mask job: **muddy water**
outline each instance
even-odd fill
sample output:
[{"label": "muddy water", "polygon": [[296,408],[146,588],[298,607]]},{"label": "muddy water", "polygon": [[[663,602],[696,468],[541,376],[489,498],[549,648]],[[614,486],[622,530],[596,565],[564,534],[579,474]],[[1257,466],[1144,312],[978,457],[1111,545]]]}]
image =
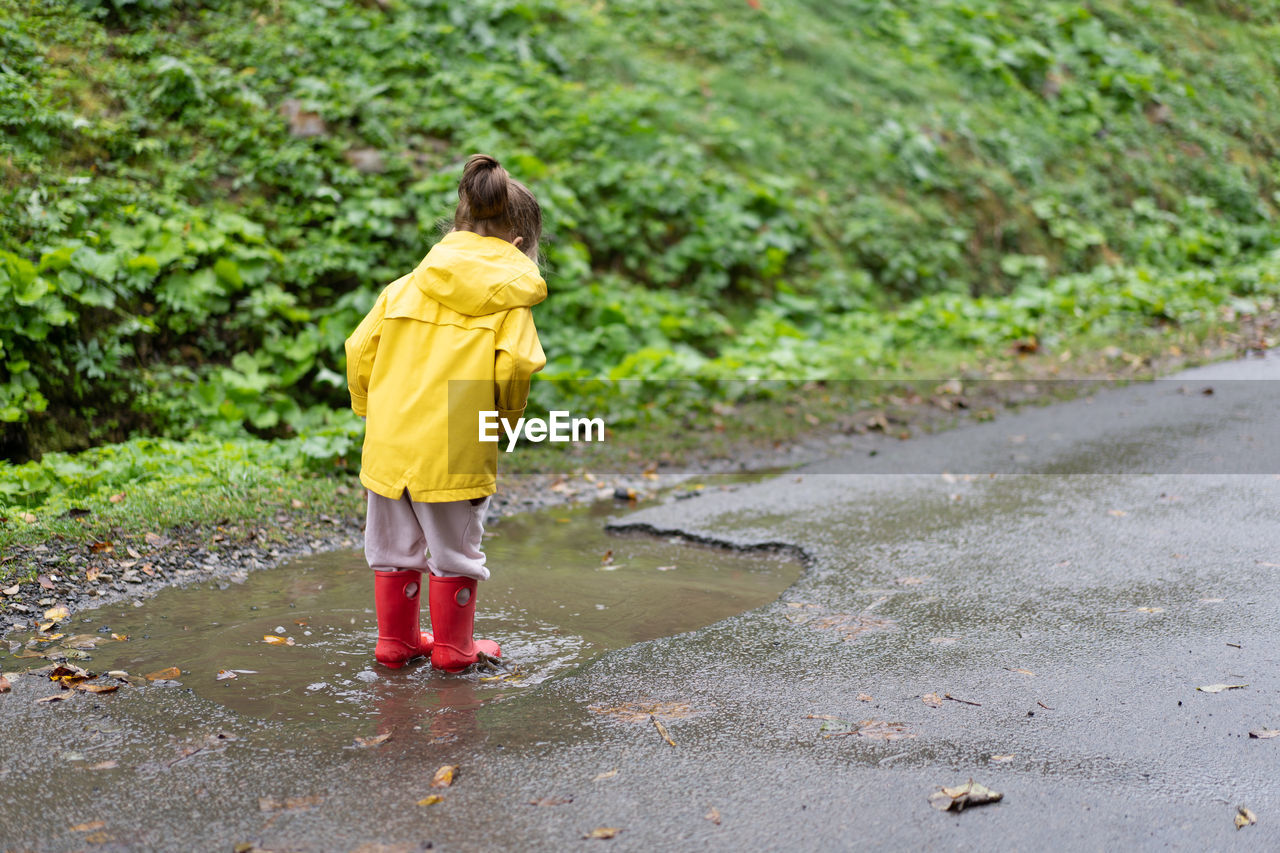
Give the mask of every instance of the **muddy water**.
[{"label": "muddy water", "polygon": [[[372,579],[359,550],[303,558],[274,569],[249,574],[247,581],[165,590],[138,607],[122,604],[78,613],[61,628],[69,637],[40,648],[55,658],[69,641],[89,658],[70,661],[98,673],[118,669],[140,676],[177,666],[180,685],[239,714],[281,721],[360,721],[385,711],[387,690],[404,700],[441,710],[477,707],[568,672],[611,649],[695,629],[774,600],[799,575],[800,565],[781,556],[739,553],[648,538],[607,536],[602,525],[615,506],[606,502],[586,508],[552,510],[502,520],[487,532],[485,546],[493,578],[479,587],[476,634],[500,641],[506,657],[520,668],[517,676],[475,673],[453,676],[435,672],[422,661],[395,672],[376,666],[371,658],[377,626],[372,607]],[[47,665],[47,659],[0,659],[0,668],[11,670]],[[9,636],[11,653],[30,646],[28,634]],[[178,686],[160,680],[145,690]],[[266,642],[266,637],[280,638],[293,645]]]}]

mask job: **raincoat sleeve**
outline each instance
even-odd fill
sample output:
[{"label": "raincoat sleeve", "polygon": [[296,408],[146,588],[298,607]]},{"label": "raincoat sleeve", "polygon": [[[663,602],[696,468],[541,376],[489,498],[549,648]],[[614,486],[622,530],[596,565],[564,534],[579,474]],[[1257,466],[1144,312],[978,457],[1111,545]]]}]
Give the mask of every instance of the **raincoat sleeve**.
[{"label": "raincoat sleeve", "polygon": [[531,376],[545,366],[546,358],[539,341],[531,310],[526,307],[511,310],[498,331],[496,342],[495,371],[495,401],[500,417],[513,425],[523,415],[527,402]]},{"label": "raincoat sleeve", "polygon": [[351,406],[356,415],[367,416],[367,398],[374,359],[379,345],[386,306],[386,291],[384,290],[372,309],[345,343],[348,385],[351,399]]}]

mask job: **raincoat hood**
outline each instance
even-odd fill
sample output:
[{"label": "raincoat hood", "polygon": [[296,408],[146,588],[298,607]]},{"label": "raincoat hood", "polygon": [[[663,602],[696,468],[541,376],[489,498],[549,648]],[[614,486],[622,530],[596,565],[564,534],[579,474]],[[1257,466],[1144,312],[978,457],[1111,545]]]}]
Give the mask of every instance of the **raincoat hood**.
[{"label": "raincoat hood", "polygon": [[517,308],[534,306],[547,298],[547,287],[534,261],[511,243],[500,238],[483,236],[467,231],[452,231],[433,247],[412,274],[413,285],[428,297],[461,314],[477,317]]}]

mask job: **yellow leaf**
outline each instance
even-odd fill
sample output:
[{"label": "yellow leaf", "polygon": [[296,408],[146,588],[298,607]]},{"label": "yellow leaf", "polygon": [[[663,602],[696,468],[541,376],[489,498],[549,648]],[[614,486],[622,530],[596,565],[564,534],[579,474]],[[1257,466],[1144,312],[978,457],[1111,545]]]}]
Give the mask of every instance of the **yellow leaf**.
[{"label": "yellow leaf", "polygon": [[264,635],[263,640],[266,643],[274,645],[279,645],[292,646],[296,644],[292,637],[284,637],[277,635]]},{"label": "yellow leaf", "polygon": [[1237,830],[1257,823],[1257,816],[1248,808],[1244,806],[1239,806],[1237,815],[1235,817],[1234,822]]},{"label": "yellow leaf", "polygon": [[436,788],[448,787],[452,784],[454,775],[458,769],[458,765],[444,765],[437,770],[432,779],[429,787]]},{"label": "yellow leaf", "polygon": [[145,677],[148,681],[167,680],[174,680],[181,676],[181,670],[176,667],[168,667],[168,668],[145,675]]},{"label": "yellow leaf", "polygon": [[416,805],[425,806],[433,805],[443,801],[443,796],[436,794],[432,794],[418,801]]},{"label": "yellow leaf", "polygon": [[114,692],[118,690],[120,684],[96,684],[82,683],[76,685],[75,689],[85,692],[97,694],[108,693]]},{"label": "yellow leaf", "polygon": [[70,615],[68,609],[64,606],[58,605],[44,612],[44,618],[56,622],[63,622],[69,619]]},{"label": "yellow leaf", "polygon": [[597,827],[581,837],[584,839],[611,839],[617,836],[621,829],[616,827]]}]

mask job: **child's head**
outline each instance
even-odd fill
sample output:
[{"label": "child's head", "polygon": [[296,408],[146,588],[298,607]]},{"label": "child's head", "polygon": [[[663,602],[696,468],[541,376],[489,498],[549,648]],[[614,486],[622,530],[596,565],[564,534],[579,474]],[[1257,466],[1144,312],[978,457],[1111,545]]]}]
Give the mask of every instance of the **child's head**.
[{"label": "child's head", "polygon": [[468,159],[458,189],[459,201],[455,212],[453,230],[464,230],[507,240],[535,259],[542,228],[542,217],[539,204],[531,192],[520,182],[511,177],[495,158],[484,154],[475,154]]}]

